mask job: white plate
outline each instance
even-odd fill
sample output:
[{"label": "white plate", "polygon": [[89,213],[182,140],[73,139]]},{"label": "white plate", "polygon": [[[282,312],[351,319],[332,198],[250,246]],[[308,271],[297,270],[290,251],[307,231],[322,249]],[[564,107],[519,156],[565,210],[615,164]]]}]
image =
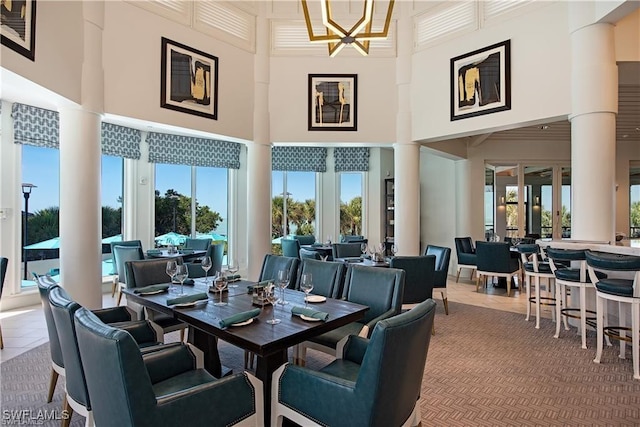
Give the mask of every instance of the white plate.
[{"label": "white plate", "polygon": [[236,327],[239,326],[244,326],[252,323],[254,319],[252,318],[251,318],[247,320],[246,321],[232,324],[230,326]]},{"label": "white plate", "polygon": [[196,301],[178,304],[175,304],[174,307],[183,308],[193,307],[197,304],[202,302],[206,302],[209,300],[198,300]]},{"label": "white plate", "polygon": [[300,315],[300,318],[306,321],[313,322],[317,322],[323,320],[321,319],[316,318],[312,317],[309,317],[304,315]]},{"label": "white plate", "polygon": [[149,295],[153,295],[165,292],[169,289],[165,290],[161,289],[159,290],[154,291],[150,292],[140,293],[137,295],[145,296]]},{"label": "white plate", "polygon": [[312,303],[316,303],[325,302],[327,298],[325,296],[319,295],[308,295],[305,299],[307,302]]}]

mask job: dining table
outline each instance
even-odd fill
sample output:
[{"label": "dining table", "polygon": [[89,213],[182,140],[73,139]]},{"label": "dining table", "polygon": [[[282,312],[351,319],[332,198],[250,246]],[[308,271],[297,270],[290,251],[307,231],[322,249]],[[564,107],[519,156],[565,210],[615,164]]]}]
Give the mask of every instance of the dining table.
[{"label": "dining table", "polygon": [[[343,300],[327,298],[318,303],[309,303],[308,307],[328,314],[326,320],[309,319],[304,321],[300,316],[292,314],[292,307],[303,307],[305,303],[305,293],[291,289],[284,289],[286,305],[256,305],[253,295],[248,290],[257,283],[247,280],[239,280],[223,292],[208,292],[208,299],[196,303],[188,307],[169,306],[166,301],[173,296],[168,292],[149,295],[136,294],[132,288],[123,291],[132,301],[147,307],[173,316],[189,325],[188,341],[204,352],[204,368],[218,378],[223,376],[224,368],[221,362],[217,346],[217,338],[255,354],[257,359],[255,376],[263,382],[265,419],[267,425],[270,418],[271,378],[274,371],[280,366],[288,361],[288,348],[362,318],[368,309],[366,306]],[[221,320],[257,308],[261,310],[259,315],[248,322],[243,322],[241,326],[221,326]],[[196,279],[195,286],[183,288],[186,295],[201,293],[207,288],[202,286],[201,279]],[[281,322],[273,325],[266,322],[275,315]],[[227,305],[215,305],[221,298]]]},{"label": "dining table", "polygon": [[146,254],[148,258],[166,258],[168,259],[181,257],[184,261],[188,261],[197,258],[202,257],[206,254],[207,250],[183,250],[171,251],[167,249],[163,249],[159,250],[148,250]]},{"label": "dining table", "polygon": [[359,257],[344,257],[340,258],[335,258],[334,261],[338,262],[342,262],[347,265],[354,265],[374,267],[380,267],[387,268],[391,265],[387,260],[381,261],[373,261],[370,259]]}]

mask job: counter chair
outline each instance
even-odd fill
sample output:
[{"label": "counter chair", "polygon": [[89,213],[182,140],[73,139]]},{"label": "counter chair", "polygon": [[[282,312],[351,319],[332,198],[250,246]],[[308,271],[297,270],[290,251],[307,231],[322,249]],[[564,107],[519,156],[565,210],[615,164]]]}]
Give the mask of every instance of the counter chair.
[{"label": "counter chair", "polygon": [[295,289],[297,281],[297,273],[300,260],[296,258],[267,254],[264,258],[258,282],[268,280],[277,280],[278,271],[286,268],[289,272],[289,281],[288,288]]},{"label": "counter chair", "polygon": [[458,237],[454,239],[456,251],[458,268],[457,269],[456,282],[457,284],[462,269],[467,269],[471,270],[470,279],[471,281],[473,279],[474,273],[477,269],[477,261],[476,250],[473,244],[473,241],[471,237]]},{"label": "counter chair", "polygon": [[492,242],[476,241],[477,268],[476,276],[476,289],[478,292],[481,280],[486,287],[487,277],[504,277],[506,280],[507,296],[510,296],[511,288],[511,281],[520,274],[520,265],[518,259],[511,256],[508,243],[500,242]]},{"label": "counter chair", "polygon": [[[222,271],[225,243],[215,243],[209,245],[204,256],[209,256],[211,260],[211,267],[207,276],[214,277],[216,272]],[[205,277],[205,272],[202,268],[201,264],[202,258],[194,260],[190,260],[184,264],[188,267],[189,278],[196,278]]]},{"label": "counter chair", "polygon": [[316,239],[314,235],[293,235],[292,238],[299,241],[300,245],[311,245],[315,243]]},{"label": "counter chair", "polygon": [[282,426],[284,416],[302,426],[337,426],[352,425],[377,427],[396,426],[418,426],[421,421],[420,405],[419,400],[434,319],[436,304],[431,298],[406,312],[377,322],[370,339],[352,334],[344,339],[337,350],[337,359],[318,371],[287,363],[276,370],[272,378],[271,426]]},{"label": "counter chair", "polygon": [[[521,263],[524,273],[526,290],[527,308],[526,321],[530,319],[531,305],[532,301],[535,305],[536,315],[536,321],[535,328],[540,329],[541,305],[556,306],[555,275],[551,268],[550,263],[546,261],[542,261],[542,256],[539,245],[535,244],[520,244],[515,246],[521,258]],[[540,283],[540,279],[545,279],[545,295],[542,295],[542,289]],[[531,288],[531,279],[534,279],[535,293],[532,297]],[[553,319],[557,321],[557,319],[555,307],[552,312]]]},{"label": "counter chair", "polygon": [[322,260],[322,257],[318,251],[310,250],[303,248],[302,247],[299,251],[300,259],[302,260],[306,258],[309,259]]},{"label": "counter chair", "polygon": [[359,320],[312,338],[298,345],[293,355],[301,365],[305,363],[307,347],[316,350],[335,356],[338,342],[349,335],[353,334],[368,338],[372,330],[379,321],[393,316],[401,312],[403,297],[405,277],[405,270],[390,268],[379,268],[364,266],[350,265],[347,269],[343,291],[343,299],[369,307],[363,318]]},{"label": "counter chair", "polygon": [[[603,339],[604,335],[620,341],[620,349],[619,358],[626,359],[625,342],[631,342],[632,346],[633,370],[633,378],[640,380],[640,256],[627,255],[587,250],[585,253],[590,279],[595,285],[596,291],[596,311],[597,349],[594,363],[600,363],[603,347]],[[604,306],[610,301],[617,302],[619,307],[618,316],[619,325],[610,325],[608,317],[605,313]],[[629,328],[626,322],[626,307],[630,305],[631,317],[631,327]],[[605,271],[609,275],[605,278],[599,278],[596,271]]]},{"label": "counter chair", "polygon": [[[1,300],[2,292],[3,288],[8,264],[8,259],[5,257],[0,257],[0,298]],[[0,328],[0,349],[4,349],[2,334],[1,325]]]},{"label": "counter chair", "polygon": [[314,259],[306,258],[301,260],[299,265],[297,283],[300,283],[300,277],[305,273],[309,273],[312,275],[313,287],[313,294],[324,296],[330,298],[341,298],[346,270],[345,264],[341,262],[321,261]]},{"label": "counter chair", "polygon": [[436,258],[434,282],[433,288],[440,291],[444,306],[446,315],[449,315],[447,289],[447,282],[449,266],[450,262],[451,248],[433,245],[427,245],[424,255],[434,255]]},{"label": "counter chair", "polygon": [[142,248],[142,244],[140,240],[132,240],[130,241],[111,242],[110,244],[115,275],[112,286],[112,296],[113,298],[117,291],[117,300],[116,305],[120,305],[122,295],[121,291],[122,287],[126,286],[125,269],[125,261],[138,260],[146,259]]},{"label": "counter chair", "polygon": [[352,242],[350,243],[332,243],[332,255],[333,259],[341,258],[362,257],[361,243]]},{"label": "counter chair", "polygon": [[[569,330],[567,318],[579,319],[580,323],[579,330],[581,337],[581,344],[583,349],[587,349],[586,338],[586,326],[596,329],[596,313],[592,310],[587,310],[587,290],[594,289],[594,285],[588,277],[585,249],[563,249],[547,247],[546,252],[552,270],[555,276],[556,320],[556,329],[554,338],[559,338],[561,326],[560,320],[562,316],[565,331]],[[579,308],[568,306],[567,291],[572,292],[575,288],[579,293]],[[596,270],[597,279],[607,278],[606,274]]]}]

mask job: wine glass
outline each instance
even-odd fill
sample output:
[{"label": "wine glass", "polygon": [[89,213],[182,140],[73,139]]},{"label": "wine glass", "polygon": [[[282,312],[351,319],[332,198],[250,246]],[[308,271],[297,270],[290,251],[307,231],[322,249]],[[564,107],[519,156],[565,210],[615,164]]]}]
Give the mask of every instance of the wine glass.
[{"label": "wine glass", "polygon": [[394,257],[397,254],[398,250],[397,245],[393,244],[391,246],[391,251]]},{"label": "wine glass", "polygon": [[281,298],[276,303],[283,305],[289,304],[285,300],[285,288],[287,287],[289,280],[289,272],[286,268],[278,271],[277,276],[277,284],[281,291]]},{"label": "wine glass", "polygon": [[[227,265],[227,270],[229,274],[229,275],[234,276],[239,270],[238,262],[234,261]],[[238,285],[232,282],[228,284],[228,287],[237,287]],[[235,280],[235,277],[230,279]]]},{"label": "wine glass", "polygon": [[174,260],[170,260],[167,262],[166,269],[166,273],[169,275],[170,279],[170,283],[173,284],[173,281],[176,274],[177,264],[178,263]]},{"label": "wine glass", "polygon": [[205,272],[205,285],[209,284],[208,283],[208,272],[211,268],[212,266],[212,262],[210,257],[209,256],[205,256],[202,260],[201,262],[201,266],[202,268]]},{"label": "wine glass", "polygon": [[332,237],[331,235],[327,235],[327,245],[331,245],[332,243]]},{"label": "wine glass", "polygon": [[266,321],[266,323],[273,325],[277,324],[281,322],[281,320],[275,317],[276,307],[276,303],[278,300],[275,290],[274,286],[270,286],[265,289],[264,297],[266,301],[272,305],[272,318]]},{"label": "wine glass", "polygon": [[220,297],[218,302],[214,303],[214,305],[219,306],[225,306],[228,304],[227,303],[223,301],[222,293],[224,289],[226,286],[226,281],[223,273],[221,272],[217,272],[214,281],[215,288],[219,291]]},{"label": "wine glass", "polygon": [[305,307],[309,306],[308,305],[308,301],[309,295],[312,289],[313,289],[312,274],[310,273],[303,273],[301,276],[300,288],[305,294]]},{"label": "wine glass", "polygon": [[183,284],[187,277],[188,279],[188,270],[186,265],[185,264],[181,264],[176,266],[176,270],[175,277],[180,283],[180,291],[179,296],[183,296],[187,294],[185,294],[183,288]]},{"label": "wine glass", "polygon": [[360,246],[360,247],[363,257],[364,258],[367,252],[368,247],[367,243],[363,242],[362,242]]}]

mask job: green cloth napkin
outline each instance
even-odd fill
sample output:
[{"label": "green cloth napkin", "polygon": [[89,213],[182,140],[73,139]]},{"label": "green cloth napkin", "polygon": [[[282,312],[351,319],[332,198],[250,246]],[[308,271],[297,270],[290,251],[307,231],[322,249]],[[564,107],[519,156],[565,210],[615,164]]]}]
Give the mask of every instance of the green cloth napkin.
[{"label": "green cloth napkin", "polygon": [[189,303],[208,299],[208,293],[197,293],[191,295],[183,296],[170,299],[167,299],[166,304],[168,305],[172,305]]},{"label": "green cloth napkin", "polygon": [[193,254],[194,252],[194,250],[192,249],[183,249],[179,251],[182,254]]},{"label": "green cloth napkin", "polygon": [[148,251],[147,249],[147,254],[150,255],[158,255],[162,254],[162,250],[150,249]]},{"label": "green cloth napkin", "polygon": [[307,308],[298,306],[293,306],[291,311],[293,315],[305,315],[303,316],[319,319],[326,321],[329,315],[328,313],[316,310],[311,308]]},{"label": "green cloth napkin", "polygon": [[220,320],[219,324],[221,328],[226,328],[226,327],[236,323],[240,323],[256,317],[261,313],[260,307],[255,309],[235,314],[224,319]]},{"label": "green cloth napkin", "polygon": [[226,276],[226,280],[229,281],[236,281],[241,279],[241,275],[239,274],[236,274],[232,275]]},{"label": "green cloth napkin", "polygon": [[136,294],[140,294],[153,292],[160,291],[160,290],[165,291],[169,289],[170,285],[166,284],[154,284],[156,285],[151,285],[143,287],[138,288],[134,288],[133,292]]}]

